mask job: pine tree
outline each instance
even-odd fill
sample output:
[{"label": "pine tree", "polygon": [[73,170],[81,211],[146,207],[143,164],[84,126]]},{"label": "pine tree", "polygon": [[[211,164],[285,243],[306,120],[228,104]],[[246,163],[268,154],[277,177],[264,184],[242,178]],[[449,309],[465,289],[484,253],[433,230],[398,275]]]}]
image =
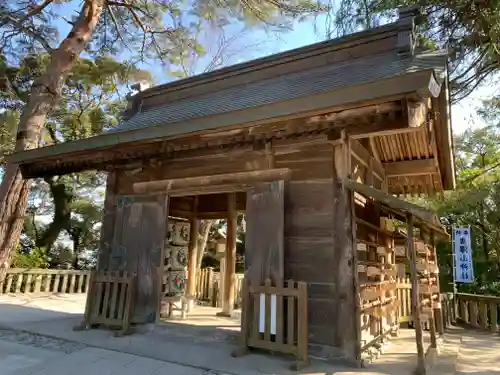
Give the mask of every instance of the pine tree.
[{"label": "pine tree", "polygon": [[[15,151],[29,150],[39,146],[48,115],[53,111],[63,96],[63,87],[82,53],[92,56],[117,55],[124,51],[137,61],[156,58],[168,65],[172,56],[178,56],[180,51],[191,50],[197,54],[199,47],[193,37],[192,25],[200,25],[196,21],[185,25],[178,21],[180,14],[189,13],[191,18],[211,24],[245,21],[250,24],[260,23],[282,26],[291,18],[314,12],[319,8],[307,0],[261,0],[215,2],[199,0],[189,2],[157,0],[83,0],[74,17],[70,16],[73,2],[69,0],[0,0],[0,51],[9,60],[38,54],[42,51],[48,54],[49,60],[44,70],[31,84],[29,95],[22,111],[17,129]],[[30,180],[23,180],[18,166],[9,164],[5,166],[0,191],[0,270],[8,266],[9,255],[18,242],[23,223],[30,184]],[[71,29],[65,38],[58,39],[57,22],[66,22]]]}]

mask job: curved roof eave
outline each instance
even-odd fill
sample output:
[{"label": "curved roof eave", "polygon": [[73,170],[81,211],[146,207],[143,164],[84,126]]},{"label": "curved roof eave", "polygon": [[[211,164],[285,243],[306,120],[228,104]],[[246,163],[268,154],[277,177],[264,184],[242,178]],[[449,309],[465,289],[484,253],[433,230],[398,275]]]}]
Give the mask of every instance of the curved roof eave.
[{"label": "curved roof eave", "polygon": [[147,142],[180,138],[197,133],[216,131],[220,129],[227,130],[233,128],[253,126],[259,124],[271,123],[283,118],[296,118],[319,114],[339,108],[355,108],[364,102],[398,96],[402,97],[414,93],[430,96],[433,78],[432,68],[424,70],[396,76],[383,80],[345,88],[312,96],[298,98],[271,104],[255,108],[250,108],[208,117],[201,117],[170,124],[136,129],[113,133],[108,133],[86,139],[68,142],[46,147],[15,153],[7,157],[8,162],[26,166],[48,161],[53,161],[55,166],[60,161],[73,157],[77,163],[83,153],[92,153],[120,145]]}]

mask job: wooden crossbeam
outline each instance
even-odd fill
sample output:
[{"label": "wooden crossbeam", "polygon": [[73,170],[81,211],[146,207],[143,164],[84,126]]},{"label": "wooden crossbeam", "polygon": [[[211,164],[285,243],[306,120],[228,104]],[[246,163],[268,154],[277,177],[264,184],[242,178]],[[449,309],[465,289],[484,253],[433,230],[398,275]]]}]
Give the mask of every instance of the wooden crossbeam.
[{"label": "wooden crossbeam", "polygon": [[164,191],[172,195],[180,192],[184,195],[196,195],[206,193],[214,193],[222,191],[234,191],[240,189],[237,187],[244,187],[248,184],[253,184],[259,182],[266,182],[278,180],[289,180],[291,175],[291,170],[286,168],[273,169],[245,172],[222,174],[207,176],[191,177],[166,180],[161,180],[146,182],[139,182],[133,184],[134,191],[138,193],[144,193]]},{"label": "wooden crossbeam", "polygon": [[439,172],[436,166],[435,160],[432,158],[428,159],[412,160],[402,161],[383,163],[382,164],[388,177],[409,176],[416,176],[421,175],[436,174]]}]

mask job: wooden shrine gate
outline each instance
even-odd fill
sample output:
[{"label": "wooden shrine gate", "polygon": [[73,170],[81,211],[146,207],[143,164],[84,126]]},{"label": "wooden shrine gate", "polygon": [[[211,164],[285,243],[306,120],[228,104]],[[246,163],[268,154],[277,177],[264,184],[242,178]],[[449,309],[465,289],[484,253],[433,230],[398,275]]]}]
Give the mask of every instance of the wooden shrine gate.
[{"label": "wooden shrine gate", "polygon": [[[120,265],[125,265],[129,271],[141,267],[137,272],[138,277],[136,298],[141,298],[141,287],[155,285],[146,300],[142,299],[142,305],[147,307],[148,311],[140,312],[141,316],[149,321],[155,321],[154,313],[158,310],[159,295],[156,293],[161,280],[156,278],[161,273],[153,271],[162,267],[161,252],[164,242],[167,223],[169,201],[170,197],[199,196],[209,194],[229,194],[239,192],[246,192],[246,236],[245,277],[253,285],[263,285],[266,279],[270,278],[274,283],[283,279],[284,275],[284,192],[285,182],[291,178],[291,170],[284,168],[244,172],[135,183],[133,186],[138,198],[150,209],[153,201],[157,210],[148,214],[157,220],[151,227],[155,230],[149,234],[147,256],[149,260],[145,262],[146,257],[142,255],[143,262],[138,264],[137,260],[128,259],[131,254],[144,252],[137,235],[137,230],[130,226],[125,229],[117,228],[124,219],[115,218],[115,231],[112,253],[119,252]],[[236,252],[235,246],[227,255],[226,263],[234,263]],[[228,297],[234,295],[232,288],[225,288]],[[228,273],[228,280],[233,280],[234,269]],[[142,269],[147,270],[145,279],[142,275]],[[232,210],[236,219],[235,206],[227,210]],[[137,210],[139,214],[146,211],[142,208]],[[127,220],[137,222],[137,218]],[[136,214],[129,210],[129,215]],[[112,269],[119,265],[115,264]],[[135,199],[132,205],[136,204]]]}]

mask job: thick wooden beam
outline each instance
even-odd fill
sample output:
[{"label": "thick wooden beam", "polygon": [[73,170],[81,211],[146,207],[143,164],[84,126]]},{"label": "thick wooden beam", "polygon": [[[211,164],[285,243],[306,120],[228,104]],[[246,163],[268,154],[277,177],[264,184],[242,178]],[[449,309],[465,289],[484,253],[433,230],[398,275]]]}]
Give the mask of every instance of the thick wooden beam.
[{"label": "thick wooden beam", "polygon": [[333,141],[338,139],[338,132],[345,126],[349,133],[350,139],[360,139],[381,136],[385,136],[397,134],[419,132],[423,131],[423,128],[419,127],[410,127],[407,119],[401,116],[397,116],[393,118],[386,116],[382,116],[371,123],[350,125],[346,126],[343,124],[335,124],[331,129],[328,139]]},{"label": "thick wooden beam", "polygon": [[195,197],[194,208],[190,221],[190,230],[188,248],[188,265],[187,288],[186,292],[188,299],[188,312],[193,308],[196,288],[196,282],[197,274],[196,276],[197,265],[198,243],[199,221],[196,215],[197,213],[198,197]]},{"label": "thick wooden beam", "polygon": [[350,109],[310,117],[307,122],[326,122],[340,121],[351,118],[356,117],[360,118],[365,116],[369,116],[377,114],[397,111],[401,109],[401,105],[398,101],[383,103]]},{"label": "thick wooden beam", "polygon": [[411,293],[412,295],[411,301],[413,318],[415,331],[415,336],[417,348],[417,366],[415,374],[418,375],[426,375],[425,360],[425,355],[423,347],[423,337],[420,310],[419,283],[416,262],[416,250],[414,244],[413,232],[414,228],[412,215],[407,215],[407,245],[410,256],[410,266],[412,289]]},{"label": "thick wooden beam", "polygon": [[381,163],[374,158],[366,148],[364,148],[362,144],[358,141],[354,139],[350,139],[350,148],[352,156],[353,156],[367,168],[372,168],[372,173],[377,179],[383,183],[385,180],[385,171]]},{"label": "thick wooden beam", "polygon": [[218,315],[230,317],[234,308],[234,300],[236,281],[236,248],[237,226],[236,197],[235,193],[229,193],[227,199],[228,197],[227,227],[225,257],[225,272],[224,276],[225,280],[224,294],[222,304],[222,312]]},{"label": "thick wooden beam", "polygon": [[374,157],[377,162],[381,162],[381,159],[377,148],[375,143],[375,139],[372,135],[370,138],[369,136],[369,141],[371,150]]},{"label": "thick wooden beam", "polygon": [[433,174],[439,172],[436,167],[435,159],[431,158],[432,159],[426,159],[414,160],[391,162],[382,164],[388,177],[407,176],[412,176]]},{"label": "thick wooden beam", "polygon": [[426,98],[428,99],[423,99],[419,101],[409,101],[405,100],[404,109],[407,115],[408,119],[408,126],[414,128],[422,126],[426,122],[428,114],[431,104],[431,98]]},{"label": "thick wooden beam", "polygon": [[[289,180],[291,176],[291,169],[284,168],[280,169],[272,169],[214,175],[208,176],[191,177],[175,179],[134,183],[133,187],[135,192],[139,193],[158,192],[164,191],[175,196],[175,193],[184,192],[184,195],[197,195],[192,193],[211,186],[250,185],[256,183],[280,180]],[[208,194],[209,189],[205,189],[205,194]]]}]

